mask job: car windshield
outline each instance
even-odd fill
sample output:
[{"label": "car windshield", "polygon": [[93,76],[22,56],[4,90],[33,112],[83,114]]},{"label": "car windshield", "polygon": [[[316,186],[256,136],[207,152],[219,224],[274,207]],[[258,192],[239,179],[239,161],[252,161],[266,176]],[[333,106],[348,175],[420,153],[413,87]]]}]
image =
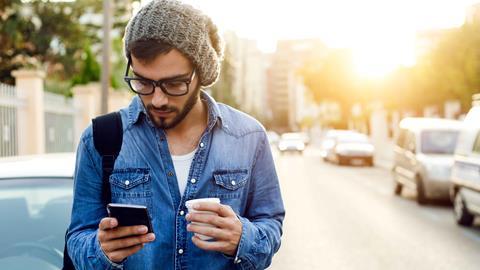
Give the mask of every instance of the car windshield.
[{"label": "car windshield", "polygon": [[302,140],[302,134],[298,133],[285,133],[281,135],[281,139],[284,140]]},{"label": "car windshield", "polygon": [[69,223],[72,200],[72,189],[73,181],[69,179],[50,179],[39,178],[35,179],[0,179],[0,215],[2,219],[0,226],[1,243],[0,250],[0,264],[7,269],[20,269],[20,264],[26,269],[60,269],[63,261],[63,252],[65,232]]},{"label": "car windshield", "polygon": [[350,134],[346,134],[338,137],[337,141],[340,143],[368,143],[369,141],[368,137],[362,134],[356,134],[352,133]]},{"label": "car windshield", "polygon": [[456,146],[457,140],[459,133],[458,131],[444,130],[429,130],[421,132],[421,152],[427,154],[446,154],[450,155],[453,154]]}]

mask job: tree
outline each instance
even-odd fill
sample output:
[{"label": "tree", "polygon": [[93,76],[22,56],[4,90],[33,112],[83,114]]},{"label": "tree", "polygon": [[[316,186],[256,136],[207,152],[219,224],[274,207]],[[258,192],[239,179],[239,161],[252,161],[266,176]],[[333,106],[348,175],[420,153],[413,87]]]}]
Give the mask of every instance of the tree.
[{"label": "tree", "polygon": [[[101,37],[98,33],[102,25],[87,18],[101,17],[102,2],[97,0],[78,0],[70,2],[58,2],[38,0],[25,1],[17,0],[5,0],[0,2],[0,81],[13,85],[14,81],[11,75],[11,71],[24,67],[34,67],[46,69],[47,75],[47,91],[51,81],[56,81],[63,85],[71,79],[73,84],[81,82],[85,83],[92,80],[97,80],[100,69],[96,67],[95,60],[96,56],[100,55],[100,47]],[[129,15],[130,0],[117,0],[115,5],[114,30],[122,37]],[[114,52],[123,55],[122,51],[114,50]],[[123,56],[117,57],[119,60],[124,62]],[[60,92],[68,94],[67,88]],[[119,74],[112,73],[112,77]]]},{"label": "tree", "polygon": [[340,106],[342,117],[342,122],[339,126],[346,126],[351,106],[356,102],[356,89],[358,86],[354,73],[351,54],[348,50],[342,49],[337,49],[329,51],[326,55],[319,50],[313,49],[304,64],[299,70],[299,74],[303,77],[304,83],[311,93],[316,103],[319,104],[324,101],[336,102]]}]

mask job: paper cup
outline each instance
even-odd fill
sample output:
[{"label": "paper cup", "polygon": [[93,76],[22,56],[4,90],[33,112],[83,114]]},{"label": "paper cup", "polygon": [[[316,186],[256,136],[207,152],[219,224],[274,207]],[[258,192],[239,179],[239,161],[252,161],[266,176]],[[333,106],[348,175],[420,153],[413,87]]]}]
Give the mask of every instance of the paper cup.
[{"label": "paper cup", "polygon": [[[187,201],[186,202],[185,204],[188,210],[188,212],[194,213],[198,213],[214,215],[218,215],[217,213],[209,211],[198,211],[194,209],[193,208],[193,204],[194,205],[201,202],[207,202],[220,203],[220,199],[218,198],[202,198],[200,199],[195,199]],[[213,239],[212,237],[199,234],[195,233],[196,236],[205,241]],[[196,222],[190,222],[193,224],[200,226],[210,227],[215,228],[213,225],[204,223]]]}]

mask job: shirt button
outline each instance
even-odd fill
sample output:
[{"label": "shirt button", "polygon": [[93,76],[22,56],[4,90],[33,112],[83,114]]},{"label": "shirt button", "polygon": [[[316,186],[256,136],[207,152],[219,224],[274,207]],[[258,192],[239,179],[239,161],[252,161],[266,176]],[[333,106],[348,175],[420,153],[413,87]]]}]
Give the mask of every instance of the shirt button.
[{"label": "shirt button", "polygon": [[130,183],[130,181],[128,180],[127,181],[126,179],[125,184],[127,187]]},{"label": "shirt button", "polygon": [[182,209],[179,213],[182,217],[185,213]]},{"label": "shirt button", "polygon": [[179,254],[183,254],[184,250],[183,252],[183,249],[179,249],[178,252]]},{"label": "shirt button", "polygon": [[174,175],[172,171],[170,171],[166,174],[171,177]]},{"label": "shirt button", "polygon": [[196,179],[194,178],[193,178],[189,181],[193,184],[195,184],[196,183]]},{"label": "shirt button", "polygon": [[233,180],[232,179],[231,183],[234,187],[236,184],[237,183]]},{"label": "shirt button", "polygon": [[241,259],[236,259],[235,262],[236,264],[241,263]]},{"label": "shirt button", "polygon": [[204,147],[204,143],[202,143],[204,142],[200,143],[200,147],[203,148]]}]

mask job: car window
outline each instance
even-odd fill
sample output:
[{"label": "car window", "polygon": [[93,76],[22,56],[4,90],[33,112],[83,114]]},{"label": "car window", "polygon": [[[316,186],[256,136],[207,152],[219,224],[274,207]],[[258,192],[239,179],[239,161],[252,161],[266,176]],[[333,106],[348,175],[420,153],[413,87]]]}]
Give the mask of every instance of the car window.
[{"label": "car window", "polygon": [[54,254],[60,254],[56,261],[48,261],[53,264],[61,263],[61,255],[63,251],[65,232],[70,220],[70,214],[72,202],[73,182],[71,179],[0,179],[0,215],[3,219],[0,223],[0,233],[2,237],[0,249],[0,254],[5,254],[7,250],[11,258],[0,258],[0,265],[4,259],[12,260],[16,258],[21,259],[21,255],[38,253],[38,250],[49,251]]},{"label": "car window", "polygon": [[480,154],[480,131],[477,135],[477,137],[474,144],[473,151],[474,152],[478,154]]},{"label": "car window", "polygon": [[426,130],[421,133],[421,152],[427,154],[453,154],[456,146],[459,133],[458,131],[442,130]]}]

